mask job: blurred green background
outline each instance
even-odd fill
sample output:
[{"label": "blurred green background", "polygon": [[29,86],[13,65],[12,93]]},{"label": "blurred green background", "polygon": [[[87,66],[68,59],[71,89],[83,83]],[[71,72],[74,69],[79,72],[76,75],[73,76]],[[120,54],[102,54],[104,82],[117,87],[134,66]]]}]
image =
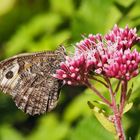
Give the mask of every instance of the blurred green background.
[{"label": "blurred green background", "polygon": [[[66,45],[67,50],[70,51],[74,43],[82,39],[81,34],[87,35],[91,33],[95,34],[100,33],[104,34],[113,27],[116,22],[120,27],[124,27],[127,23],[131,27],[136,27],[139,35],[140,25],[140,0],[74,0],[4,0],[0,0],[0,60],[24,52],[31,52],[56,49],[60,43]],[[25,114],[17,108],[10,97],[0,93],[0,140],[113,140],[113,136],[103,128],[94,116],[87,105],[88,100],[92,101],[93,100],[98,99],[92,92],[84,87],[73,87],[65,86],[62,91],[58,106],[52,112],[39,116],[30,116]],[[134,88],[131,100],[134,104],[131,110],[124,115],[123,123],[127,137],[127,139],[140,140],[140,76],[133,79],[134,83]],[[97,84],[96,87],[100,89],[102,93],[107,92]]]}]

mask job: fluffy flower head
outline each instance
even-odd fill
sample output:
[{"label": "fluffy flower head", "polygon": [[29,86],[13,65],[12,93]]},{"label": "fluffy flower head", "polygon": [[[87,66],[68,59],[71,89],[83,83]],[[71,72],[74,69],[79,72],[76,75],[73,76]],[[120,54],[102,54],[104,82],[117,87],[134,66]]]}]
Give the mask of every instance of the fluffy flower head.
[{"label": "fluffy flower head", "polygon": [[117,44],[117,48],[120,49],[124,49],[122,50],[129,48],[131,49],[132,46],[137,43],[140,39],[137,34],[136,32],[136,28],[133,29],[128,27],[127,25],[123,30],[123,28],[119,28],[116,24],[113,29],[107,34],[105,36],[106,41],[109,43],[115,43]]},{"label": "fluffy flower head", "polygon": [[60,66],[60,70],[59,68],[56,72],[55,77],[62,80],[66,83],[70,85],[76,85],[85,83],[90,76],[96,74],[106,76],[109,78],[116,78],[122,80],[129,80],[137,75],[138,75],[139,71],[140,58],[140,54],[135,48],[132,52],[131,50],[132,46],[137,43],[140,39],[136,33],[136,29],[132,29],[127,26],[123,29],[124,28],[119,28],[116,24],[113,29],[109,33],[104,36],[100,35],[101,34],[94,35],[90,34],[87,38],[85,38],[75,45],[75,51],[73,56],[68,56],[66,57],[66,61],[61,63]]}]

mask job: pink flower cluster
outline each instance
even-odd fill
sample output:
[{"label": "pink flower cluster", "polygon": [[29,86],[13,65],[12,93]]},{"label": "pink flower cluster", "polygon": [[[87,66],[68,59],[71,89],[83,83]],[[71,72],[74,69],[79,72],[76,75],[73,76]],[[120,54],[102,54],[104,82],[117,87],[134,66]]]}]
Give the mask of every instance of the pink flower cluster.
[{"label": "pink flower cluster", "polygon": [[123,52],[122,48],[120,51],[116,51],[111,59],[108,59],[107,63],[103,66],[103,70],[104,70],[106,76],[119,79],[124,79],[129,80],[133,77],[137,76],[139,72],[138,67],[138,66],[140,62],[140,53],[137,52],[136,49],[131,52],[131,50],[129,49],[124,50]]},{"label": "pink flower cluster", "polygon": [[110,33],[105,35],[105,39],[108,41],[106,42],[115,43],[117,44],[117,48],[119,49],[123,49],[124,50],[128,48],[130,48],[136,43],[138,43],[136,42],[140,39],[137,35],[136,32],[136,28],[132,29],[131,29],[127,26],[126,25],[125,29],[121,28],[119,28],[116,24],[111,32],[110,30]]},{"label": "pink flower cluster", "polygon": [[137,75],[138,75],[139,71],[140,58],[140,54],[135,48],[132,52],[131,50],[132,46],[137,43],[140,39],[137,35],[136,33],[136,29],[129,29],[127,25],[124,29],[120,28],[116,25],[115,25],[113,29],[109,33],[104,36],[100,35],[101,34],[93,35],[91,34],[86,38],[78,43],[76,43],[74,55],[72,56],[66,56],[66,61],[61,63],[60,66],[60,70],[59,68],[53,76],[59,79],[64,80],[65,83],[71,85],[84,84],[87,80],[89,78],[94,74],[99,74],[111,78],[124,79],[129,80]]},{"label": "pink flower cluster", "polygon": [[60,65],[61,69],[56,70],[57,75],[56,73],[55,76],[56,77],[59,79],[64,80],[64,83],[66,83],[70,85],[72,84],[76,85],[82,83],[83,80],[83,82],[86,81],[86,78],[88,74],[88,71],[90,64],[89,65],[86,58],[82,53],[81,55],[72,57],[68,57],[67,55],[66,60],[66,61],[61,63]]}]

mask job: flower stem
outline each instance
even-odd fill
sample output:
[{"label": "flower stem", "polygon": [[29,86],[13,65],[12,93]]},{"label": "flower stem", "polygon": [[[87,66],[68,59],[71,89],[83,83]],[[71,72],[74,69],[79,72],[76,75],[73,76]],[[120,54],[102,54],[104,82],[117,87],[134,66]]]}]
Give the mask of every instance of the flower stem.
[{"label": "flower stem", "polygon": [[127,88],[127,81],[122,81],[121,93],[120,106],[120,114],[122,117],[124,107],[125,105],[126,98]]},{"label": "flower stem", "polygon": [[[119,81],[117,88],[116,87],[115,92],[114,92],[113,91],[112,86],[109,79],[106,77],[105,78],[105,79],[108,84],[110,95],[112,103],[112,104],[111,108],[114,114],[114,122],[116,129],[117,134],[119,138],[119,140],[123,140],[127,139],[125,137],[124,131],[123,129],[121,120],[122,118],[121,112],[118,107],[116,102],[115,95],[117,93],[115,93],[118,89],[116,89],[119,87],[120,83]],[[125,95],[126,91],[125,93],[127,85],[128,84],[124,84],[122,87],[122,91]],[[123,103],[125,102],[125,98],[122,97],[126,97],[125,96],[121,97],[123,98],[122,101],[122,107],[121,105],[123,111],[124,104]]]},{"label": "flower stem", "polygon": [[98,96],[110,107],[113,105],[103,96],[102,95],[89,81],[85,82],[84,84],[88,87],[93,91],[94,91],[94,93]]},{"label": "flower stem", "polygon": [[114,94],[116,94],[118,91],[121,83],[120,79],[116,87]]},{"label": "flower stem", "polygon": [[91,77],[90,78],[102,84],[107,88],[108,88],[108,85],[104,82],[98,79],[93,76]]},{"label": "flower stem", "polygon": [[110,95],[110,96],[112,102],[112,98],[116,98],[114,96],[114,94],[111,83],[109,79],[110,78],[104,77],[105,81],[107,82]]},{"label": "flower stem", "polygon": [[90,82],[90,81],[85,82],[84,84],[95,92],[97,96],[99,96],[112,110],[114,114],[114,123],[116,130],[116,132],[118,136],[119,140],[126,140],[126,139],[122,125],[122,113],[125,103],[126,96],[127,86],[127,82],[122,82],[122,88],[121,95],[122,95],[120,103],[120,105],[121,103],[120,108],[118,108],[115,97],[115,93],[117,91],[120,84],[120,82],[119,82],[115,91],[115,92],[114,92],[109,78],[105,77],[104,77],[106,82],[108,86],[108,88],[110,95],[111,99],[111,103],[103,96],[102,95]]},{"label": "flower stem", "polygon": [[115,98],[112,98],[112,102],[113,104],[112,109],[114,113],[114,122],[116,129],[117,134],[119,138],[119,140],[126,140],[124,132],[122,125],[121,119],[122,117],[120,114],[119,110],[116,103]]}]

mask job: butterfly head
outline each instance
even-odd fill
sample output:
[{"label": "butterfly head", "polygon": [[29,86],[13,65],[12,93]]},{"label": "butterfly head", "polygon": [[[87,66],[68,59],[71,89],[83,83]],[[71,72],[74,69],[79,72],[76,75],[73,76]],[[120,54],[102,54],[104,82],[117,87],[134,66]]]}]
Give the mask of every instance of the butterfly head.
[{"label": "butterfly head", "polygon": [[64,46],[60,45],[58,49],[54,51],[56,52],[55,53],[59,55],[60,53],[60,56],[64,56],[63,57],[67,55],[66,52],[66,50]]}]

